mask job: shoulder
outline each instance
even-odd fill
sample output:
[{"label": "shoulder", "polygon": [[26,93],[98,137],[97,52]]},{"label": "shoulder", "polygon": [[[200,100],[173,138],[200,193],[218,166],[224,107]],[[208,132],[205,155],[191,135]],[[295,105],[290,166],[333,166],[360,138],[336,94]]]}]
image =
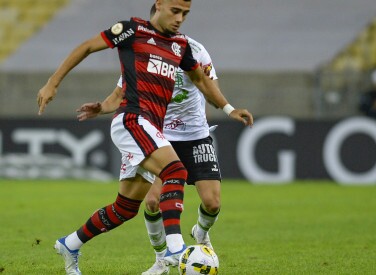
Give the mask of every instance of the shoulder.
[{"label": "shoulder", "polygon": [[141,18],[136,17],[132,17],[131,20],[133,22],[145,25],[147,25],[147,21]]},{"label": "shoulder", "polygon": [[188,38],[187,36],[183,34],[178,32],[178,33],[175,34],[170,37],[170,39],[177,41],[178,41],[188,44]]},{"label": "shoulder", "polygon": [[189,44],[190,44],[191,47],[197,49],[197,51],[200,51],[205,50],[204,46],[199,42],[188,36],[186,36],[187,39]]},{"label": "shoulder", "polygon": [[207,50],[205,49],[204,45],[190,37],[187,36],[188,40],[188,42],[190,45],[193,51],[197,51],[195,52],[202,54],[207,54]]},{"label": "shoulder", "polygon": [[203,45],[199,42],[188,36],[186,36],[188,40],[188,42],[192,50],[192,54],[198,59],[208,57],[209,55],[207,51]]}]

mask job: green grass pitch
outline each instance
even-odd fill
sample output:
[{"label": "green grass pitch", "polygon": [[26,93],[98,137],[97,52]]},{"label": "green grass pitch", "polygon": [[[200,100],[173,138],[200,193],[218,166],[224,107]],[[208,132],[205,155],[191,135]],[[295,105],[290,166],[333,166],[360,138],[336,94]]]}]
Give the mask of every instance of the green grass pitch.
[{"label": "green grass pitch", "polygon": [[[232,275],[247,274],[376,274],[376,186],[342,186],[329,182],[298,182],[280,186],[252,185],[243,181],[226,180],[222,184],[222,209],[218,221],[210,232],[213,245],[220,261],[220,274]],[[55,253],[52,247],[56,239],[79,228],[96,209],[113,202],[117,192],[117,183],[102,184],[93,182],[71,181],[22,181],[0,180],[0,274],[64,274],[63,259]],[[83,274],[113,274],[131,275],[138,274],[150,267],[154,259],[154,254],[149,242],[143,222],[142,210],[136,218],[109,233],[103,234],[89,242],[81,249],[80,266]],[[189,231],[196,220],[199,201],[194,187],[186,187],[185,210],[182,216],[182,230],[187,244],[193,244],[193,240],[189,237]],[[172,269],[170,274],[178,274],[177,269]]]}]

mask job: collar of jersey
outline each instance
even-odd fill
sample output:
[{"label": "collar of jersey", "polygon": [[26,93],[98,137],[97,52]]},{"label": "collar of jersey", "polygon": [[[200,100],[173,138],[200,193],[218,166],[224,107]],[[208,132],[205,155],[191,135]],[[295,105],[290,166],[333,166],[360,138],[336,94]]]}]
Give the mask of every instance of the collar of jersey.
[{"label": "collar of jersey", "polygon": [[180,33],[172,34],[168,34],[161,32],[154,27],[149,20],[148,22],[147,20],[148,26],[148,27],[155,31],[158,34],[165,37],[170,38],[178,34]]}]

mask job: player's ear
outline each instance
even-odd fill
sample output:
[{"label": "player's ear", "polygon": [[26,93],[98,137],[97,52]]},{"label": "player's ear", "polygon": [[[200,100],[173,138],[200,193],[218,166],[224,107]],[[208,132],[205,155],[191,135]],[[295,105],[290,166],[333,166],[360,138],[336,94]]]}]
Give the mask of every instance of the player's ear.
[{"label": "player's ear", "polygon": [[160,10],[163,0],[156,0],[155,4],[156,8],[157,11],[161,11]]}]

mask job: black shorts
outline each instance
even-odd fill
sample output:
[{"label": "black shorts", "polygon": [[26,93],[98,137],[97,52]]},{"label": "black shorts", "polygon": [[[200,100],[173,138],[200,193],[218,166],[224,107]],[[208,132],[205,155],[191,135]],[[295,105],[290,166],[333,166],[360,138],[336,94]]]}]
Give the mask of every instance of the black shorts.
[{"label": "black shorts", "polygon": [[210,136],[204,139],[189,141],[174,141],[170,142],[172,145],[178,156],[186,168],[188,172],[187,184],[194,185],[196,181],[203,180],[217,180],[221,181],[221,175],[217,157],[214,147],[212,143],[213,141]]}]

